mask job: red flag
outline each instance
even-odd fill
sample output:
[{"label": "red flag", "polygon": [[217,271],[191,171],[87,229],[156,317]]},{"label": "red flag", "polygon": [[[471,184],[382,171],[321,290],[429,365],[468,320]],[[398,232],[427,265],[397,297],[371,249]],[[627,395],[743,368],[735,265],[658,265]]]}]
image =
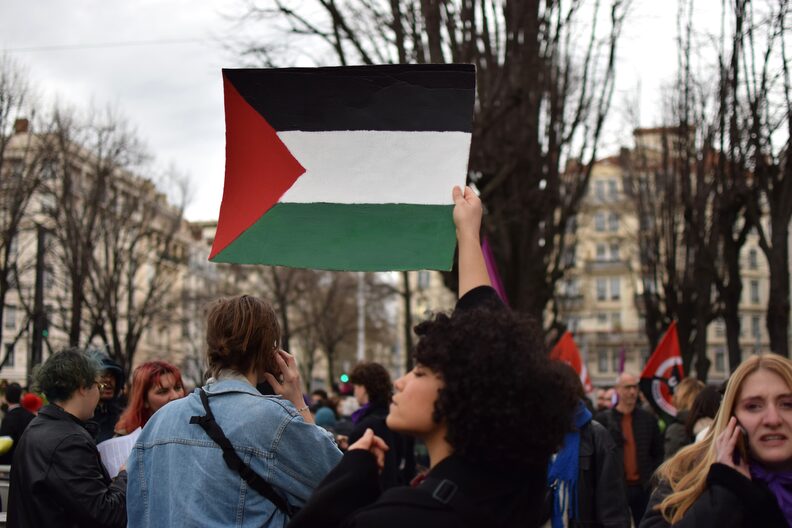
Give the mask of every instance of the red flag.
[{"label": "red flag", "polygon": [[575,343],[571,333],[567,331],[564,333],[550,353],[550,358],[554,360],[559,360],[564,362],[571,366],[580,377],[581,382],[583,385],[586,393],[591,392],[593,389],[586,365],[582,358],[579,350]]},{"label": "red flag", "polygon": [[647,363],[641,375],[640,386],[642,391],[650,403],[656,410],[668,423],[676,417],[677,411],[672,402],[672,396],[675,388],[684,375],[676,324],[675,320],[670,326]]}]

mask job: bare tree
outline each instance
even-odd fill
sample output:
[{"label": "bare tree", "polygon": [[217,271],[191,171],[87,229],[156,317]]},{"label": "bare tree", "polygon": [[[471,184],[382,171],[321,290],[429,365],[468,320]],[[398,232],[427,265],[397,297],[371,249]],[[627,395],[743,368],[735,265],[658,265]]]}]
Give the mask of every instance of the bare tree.
[{"label": "bare tree", "polygon": [[69,344],[75,347],[98,333],[99,320],[88,321],[84,318],[92,306],[86,304],[89,284],[99,242],[102,235],[102,224],[111,202],[113,182],[120,172],[138,165],[145,157],[145,153],[128,125],[109,110],[101,114],[94,112],[86,119],[81,119],[72,111],[56,109],[53,115],[51,129],[44,134],[45,148],[55,156],[55,175],[43,193],[50,196],[48,212],[55,227],[52,233],[56,241],[53,258],[58,262],[57,268],[63,271],[64,294],[56,297],[58,318],[53,322],[68,335]]},{"label": "bare tree", "polygon": [[790,75],[790,59],[786,45],[791,19],[788,0],[760,2],[738,2],[735,8],[735,16],[740,18],[743,30],[739,36],[739,59],[743,76],[735,80],[740,110],[748,133],[746,155],[753,173],[754,199],[749,202],[749,213],[759,238],[759,244],[768,261],[770,273],[769,297],[767,307],[767,326],[772,351],[789,356],[790,281],[789,270],[789,227],[792,216],[792,158],[789,154],[792,129],[792,79]]},{"label": "bare tree", "polygon": [[318,62],[346,64],[463,62],[476,64],[478,89],[470,164],[470,179],[477,185],[488,208],[486,227],[511,305],[539,317],[553,296],[555,284],[563,275],[562,254],[569,243],[566,230],[569,220],[577,214],[596,156],[602,126],[609,109],[614,83],[616,47],[630,1],[498,0],[475,2],[471,0],[337,1],[249,0],[239,18],[242,22],[278,24],[284,31],[278,43],[255,41],[242,46],[242,55],[272,66],[287,60],[280,45],[290,46],[289,38],[318,41],[333,55],[317,57]]},{"label": "bare tree", "polygon": [[[30,239],[35,240],[35,226],[26,221],[34,195],[38,189],[48,166],[44,159],[44,154],[31,130],[32,107],[29,100],[32,94],[26,74],[18,64],[3,54],[0,58],[0,321],[4,321],[6,301],[9,292],[18,287],[19,279],[29,263],[21,262],[19,257],[25,253],[20,247],[22,240],[20,235],[26,230],[32,231]],[[3,352],[0,365],[5,364],[7,352]],[[26,331],[28,323],[22,326]],[[14,341],[21,337],[21,332]]]},{"label": "bare tree", "polygon": [[157,327],[178,324],[178,299],[175,295],[174,287],[187,260],[187,232],[183,223],[184,202],[174,206],[169,204],[167,198],[157,190],[153,183],[131,174],[118,172],[108,186],[101,224],[97,233],[96,249],[91,258],[90,272],[87,283],[88,299],[86,307],[91,316],[91,338],[97,336],[108,345],[111,356],[129,373],[144,332]]}]

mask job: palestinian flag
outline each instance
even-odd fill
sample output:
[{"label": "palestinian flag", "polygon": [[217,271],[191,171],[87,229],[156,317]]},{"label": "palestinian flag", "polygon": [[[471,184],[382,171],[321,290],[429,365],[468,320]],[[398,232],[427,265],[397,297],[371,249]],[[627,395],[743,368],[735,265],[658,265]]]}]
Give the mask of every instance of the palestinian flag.
[{"label": "palestinian flag", "polygon": [[675,320],[668,329],[648,361],[641,375],[640,388],[649,402],[666,423],[671,423],[678,412],[672,403],[673,392],[678,383],[683,379],[684,375],[676,325]]},{"label": "palestinian flag", "polygon": [[471,136],[476,71],[472,65],[394,65],[356,67],[223,70],[226,120],[226,179],[216,234],[210,257],[213,262],[278,265],[307,268],[368,271],[424,269],[451,269],[456,240],[452,216],[451,187],[465,184]]},{"label": "palestinian flag", "polygon": [[550,359],[562,361],[571,366],[579,376],[582,384],[586,393],[592,392],[593,388],[586,365],[582,358],[579,350],[570,332],[566,331],[555,345],[550,354]]}]

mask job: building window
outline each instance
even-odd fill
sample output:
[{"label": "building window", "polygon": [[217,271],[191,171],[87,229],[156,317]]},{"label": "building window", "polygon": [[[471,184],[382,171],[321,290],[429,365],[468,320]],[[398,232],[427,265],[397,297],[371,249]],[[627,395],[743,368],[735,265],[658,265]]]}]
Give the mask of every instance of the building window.
[{"label": "building window", "polygon": [[580,284],[578,279],[566,279],[563,284],[564,294],[569,297],[578,297],[580,294]]},{"label": "building window", "polygon": [[422,270],[418,272],[418,289],[425,289],[429,287],[430,280],[430,276],[429,271]]},{"label": "building window", "polygon": [[598,313],[596,314],[597,322],[599,325],[603,325],[607,324],[608,319],[607,314],[608,313]]},{"label": "building window", "polygon": [[621,313],[619,312],[613,312],[611,315],[611,324],[614,329],[620,329],[621,327]]},{"label": "building window", "polygon": [[601,180],[597,180],[599,181],[595,181],[595,192],[596,198],[600,201],[604,201],[606,197],[605,192],[605,181]]},{"label": "building window", "polygon": [[573,333],[574,334],[577,330],[579,326],[579,318],[575,317],[569,317],[567,320],[566,327],[567,325],[567,330]]},{"label": "building window", "polygon": [[620,247],[618,243],[611,243],[610,246],[610,259],[615,262],[620,260],[621,259],[620,254]]},{"label": "building window", "polygon": [[602,372],[608,372],[608,357],[606,349],[598,349],[597,354],[598,371]]},{"label": "building window", "polygon": [[611,351],[612,359],[612,364],[611,362],[613,372],[619,372],[620,360],[620,351],[615,349]]},{"label": "building window", "polygon": [[759,295],[759,280],[750,280],[750,300],[752,304],[759,304],[760,300]]},{"label": "building window", "polygon": [[599,261],[604,261],[606,260],[606,256],[607,246],[603,243],[599,243],[597,244],[596,245],[596,260]]},{"label": "building window", "polygon": [[754,270],[758,268],[758,257],[757,250],[752,248],[749,252],[749,268]]},{"label": "building window", "polygon": [[16,307],[13,305],[5,305],[4,327],[8,329],[16,329]]},{"label": "building window", "polygon": [[619,216],[616,212],[611,212],[608,217],[608,227],[609,231],[613,232],[618,231],[619,227]]},{"label": "building window", "polygon": [[594,218],[595,222],[595,230],[598,232],[604,232],[606,228],[606,221],[605,214],[601,212],[596,213]]},{"label": "building window", "polygon": [[574,267],[575,265],[576,250],[575,246],[569,246],[564,249],[563,264],[567,267]]},{"label": "building window", "polygon": [[52,269],[46,268],[43,273],[43,285],[45,290],[52,290],[54,286],[54,274]]},{"label": "building window", "polygon": [[715,369],[720,372],[725,371],[725,352],[723,348],[717,348],[714,355],[715,361]]},{"label": "building window", "polygon": [[596,297],[598,301],[605,301],[607,298],[607,280],[604,278],[596,278]]},{"label": "building window", "polygon": [[620,300],[620,277],[612,277],[610,280],[611,296],[611,300]]},{"label": "building window", "polygon": [[747,325],[746,321],[741,316],[740,321],[740,325],[739,338],[743,338],[745,334],[745,329]]},{"label": "building window", "polygon": [[714,324],[715,332],[715,336],[719,337],[723,337],[725,334],[725,324],[723,320],[721,319],[717,319]]},{"label": "building window", "polygon": [[618,191],[617,184],[616,180],[609,180],[608,183],[608,190],[611,200],[616,200],[618,197]]},{"label": "building window", "polygon": [[751,321],[752,332],[752,336],[757,340],[761,338],[761,322],[759,316],[752,316]]},{"label": "building window", "polygon": [[5,355],[6,353],[5,359],[2,365],[4,367],[13,367],[15,363],[15,352],[14,348],[15,348],[13,343],[5,343]]}]

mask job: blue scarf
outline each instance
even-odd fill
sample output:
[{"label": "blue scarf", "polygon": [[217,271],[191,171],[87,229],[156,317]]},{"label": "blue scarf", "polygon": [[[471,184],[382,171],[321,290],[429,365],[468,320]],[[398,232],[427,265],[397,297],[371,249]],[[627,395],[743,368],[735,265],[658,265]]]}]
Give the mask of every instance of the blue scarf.
[{"label": "blue scarf", "polygon": [[785,517],[788,523],[792,527],[792,472],[786,471],[773,472],[766,469],[756,463],[751,462],[749,467],[752,477],[765,483],[776,498],[779,506]]},{"label": "blue scarf", "polygon": [[565,435],[563,446],[557,454],[549,467],[547,481],[549,486],[553,487],[553,501],[552,528],[564,528],[564,512],[568,510],[570,519],[576,518],[577,512],[577,482],[579,470],[580,429],[591,420],[592,416],[583,401],[580,401],[576,410],[574,418],[574,424],[575,430]]}]

